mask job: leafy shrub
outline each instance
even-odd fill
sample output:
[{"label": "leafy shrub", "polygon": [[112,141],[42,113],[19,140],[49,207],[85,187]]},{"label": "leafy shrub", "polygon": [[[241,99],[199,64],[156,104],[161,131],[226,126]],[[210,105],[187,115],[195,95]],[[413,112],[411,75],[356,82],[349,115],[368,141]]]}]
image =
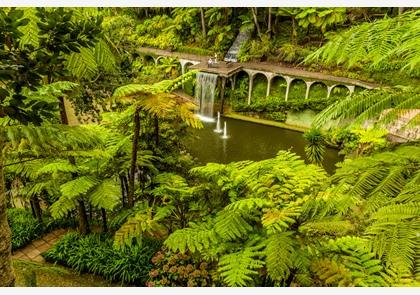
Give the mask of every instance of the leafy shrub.
[{"label": "leafy shrub", "polygon": [[306,110],[308,109],[317,112],[321,111],[330,105],[338,99],[336,98],[310,99],[304,100],[298,100],[284,101],[284,99],[275,97],[269,97],[264,100],[258,100],[248,105],[247,102],[239,102],[233,104],[233,110],[237,112],[275,112],[298,111]]},{"label": "leafy shrub", "polygon": [[49,261],[58,263],[73,268],[79,273],[86,272],[92,273],[100,275],[109,280],[133,285],[143,286],[145,281],[152,266],[150,260],[155,252],[160,247],[160,243],[154,240],[143,240],[140,244],[136,244],[126,248],[118,250],[113,247],[113,240],[110,234],[94,234],[83,236],[78,233],[73,232],[65,235],[62,239],[43,255]]},{"label": "leafy shrub", "polygon": [[220,284],[216,270],[212,265],[206,262],[198,262],[194,260],[190,253],[174,253],[167,250],[163,250],[156,253],[156,255],[151,260],[155,267],[149,272],[149,278],[145,285],[150,287],[157,286],[185,286],[192,287],[196,286],[200,287],[211,286],[219,286]]},{"label": "leafy shrub", "polygon": [[15,250],[22,247],[26,245],[31,241],[42,235],[44,231],[45,226],[37,221],[28,210],[22,209],[12,208],[7,210],[7,214],[9,223],[12,233],[12,249]]},{"label": "leafy shrub", "polygon": [[11,229],[12,235],[12,250],[15,250],[25,246],[32,241],[49,232],[55,229],[63,227],[72,227],[76,223],[74,219],[58,219],[56,220],[50,217],[51,216],[44,215],[42,224],[35,218],[34,218],[29,210],[21,208],[8,208],[7,211],[8,221]]},{"label": "leafy shrub", "polygon": [[244,62],[248,61],[252,59],[260,59],[264,57],[268,57],[271,53],[273,49],[273,45],[268,36],[267,35],[263,35],[262,34],[261,39],[252,40],[247,42],[242,46],[241,47],[238,55],[238,59],[240,62]]},{"label": "leafy shrub", "polygon": [[290,63],[299,63],[303,61],[312,51],[309,49],[296,45],[288,43],[281,46],[278,51],[278,56],[281,61],[284,61]]},{"label": "leafy shrub", "polygon": [[321,165],[320,164],[322,163],[323,157],[325,150],[325,144],[324,146],[325,141],[324,136],[320,129],[314,128],[311,129],[304,133],[304,137],[308,142],[304,149],[307,157],[308,158],[310,162]]},{"label": "leafy shrub", "polygon": [[181,43],[180,37],[176,33],[174,30],[167,30],[168,27],[172,26],[173,20],[169,16],[165,15],[156,16],[151,19],[147,19],[136,27],[136,32],[137,36],[133,37],[137,41],[139,46],[148,46],[161,49],[176,49]]},{"label": "leafy shrub", "polygon": [[207,56],[211,56],[215,53],[211,50],[202,48],[194,47],[183,46],[179,46],[177,50],[179,52],[187,53],[192,54]]},{"label": "leafy shrub", "polygon": [[287,118],[287,114],[286,114],[283,112],[272,112],[274,113],[269,113],[265,115],[266,118],[272,120],[280,122],[285,122]]}]

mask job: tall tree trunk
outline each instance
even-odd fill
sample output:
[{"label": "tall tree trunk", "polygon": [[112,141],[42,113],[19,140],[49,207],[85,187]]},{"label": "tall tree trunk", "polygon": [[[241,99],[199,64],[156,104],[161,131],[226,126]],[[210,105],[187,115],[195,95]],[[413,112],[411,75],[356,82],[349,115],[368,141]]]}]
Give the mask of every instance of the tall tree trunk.
[{"label": "tall tree trunk", "polygon": [[93,217],[93,213],[92,206],[91,204],[88,204],[89,208],[89,219],[88,220],[89,222],[92,221]]},{"label": "tall tree trunk", "polygon": [[256,27],[258,36],[261,38],[261,32],[260,27],[258,21],[257,14],[258,16],[257,12],[258,14],[257,8],[251,8],[251,10],[253,17],[254,23]]},{"label": "tall tree trunk", "polygon": [[268,9],[268,23],[267,27],[268,29],[267,31],[269,39],[271,38],[272,30],[271,31],[272,23],[272,9],[270,6]]},{"label": "tall tree trunk", "polygon": [[272,32],[274,35],[277,34],[277,29],[279,21],[279,17],[276,15],[275,17],[274,24],[272,28]]},{"label": "tall tree trunk", "polygon": [[[6,204],[5,185],[3,165],[3,159],[1,153],[0,155],[0,287],[14,286],[15,282],[15,277],[12,265],[11,240],[11,233],[7,218]],[[0,148],[0,152],[3,150]]]},{"label": "tall tree trunk", "polygon": [[158,115],[154,115],[154,127],[155,143],[156,147],[158,147],[159,143],[159,120],[157,116]]},{"label": "tall tree trunk", "polygon": [[106,210],[103,208],[101,208],[101,212],[103,225],[103,232],[107,232],[108,230],[107,223],[107,219]]},{"label": "tall tree trunk", "polygon": [[398,15],[400,15],[405,11],[405,7],[398,7]]},{"label": "tall tree trunk", "polygon": [[126,197],[127,199],[129,189],[128,182],[128,178],[126,177],[130,174],[128,173],[127,172],[127,176],[123,175],[123,181],[125,189]]},{"label": "tall tree trunk", "polygon": [[60,97],[58,98],[59,102],[59,107],[60,111],[61,123],[65,125],[69,125],[68,123],[68,119],[64,103],[64,98],[62,97]]},{"label": "tall tree trunk", "polygon": [[82,234],[86,234],[90,233],[89,223],[88,220],[86,210],[86,208],[83,200],[78,200],[79,221],[79,232]]},{"label": "tall tree trunk", "polygon": [[137,108],[134,114],[134,125],[133,136],[132,151],[130,167],[129,181],[128,182],[129,187],[127,199],[128,203],[128,207],[131,208],[134,206],[134,188],[135,174],[137,163],[138,142],[140,130],[140,113],[139,115],[140,110],[138,109]]},{"label": "tall tree trunk", "polygon": [[32,199],[30,199],[30,203],[31,211],[33,217],[36,218],[36,215],[34,205]]},{"label": "tall tree trunk", "polygon": [[[85,206],[83,200],[78,200],[79,225],[79,229],[80,233],[85,234],[89,233],[90,231],[88,219]],[[59,107],[60,111],[61,123],[65,125],[69,125],[69,123],[63,97],[59,97]],[[74,157],[75,156],[69,156],[69,163],[73,165],[76,165],[76,161]],[[74,179],[78,175],[76,174],[72,174],[72,178]],[[52,82],[52,77],[48,79]]]},{"label": "tall tree trunk", "polygon": [[296,22],[295,17],[292,17],[292,37],[291,41],[293,45],[296,45],[296,39],[297,35],[296,28]]},{"label": "tall tree trunk", "polygon": [[200,8],[200,16],[201,20],[202,32],[204,40],[208,39],[207,38],[206,26],[205,21],[204,9],[202,8]]},{"label": "tall tree trunk", "polygon": [[121,175],[119,176],[120,180],[121,194],[122,198],[121,200],[123,208],[124,207],[126,207],[126,202],[125,198],[126,196],[126,192],[124,182],[123,176]]},{"label": "tall tree trunk", "polygon": [[30,201],[31,201],[33,207],[34,215],[35,213],[35,218],[37,218],[38,222],[42,223],[42,210],[40,206],[40,202],[38,197],[34,195],[35,196],[32,196]]}]

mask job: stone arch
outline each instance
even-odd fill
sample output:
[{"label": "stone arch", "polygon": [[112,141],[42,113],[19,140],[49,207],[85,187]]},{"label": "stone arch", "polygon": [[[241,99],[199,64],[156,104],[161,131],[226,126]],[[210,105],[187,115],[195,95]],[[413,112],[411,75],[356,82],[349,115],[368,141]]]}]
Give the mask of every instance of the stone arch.
[{"label": "stone arch", "polygon": [[290,86],[288,96],[288,100],[303,100],[305,97],[307,87],[306,83],[304,79],[299,77],[294,77],[292,81],[290,82]]},{"label": "stone arch", "polygon": [[200,62],[190,60],[182,59],[177,60],[179,61],[181,69],[181,74],[185,74],[186,73],[189,66],[192,65],[198,64]]},{"label": "stone arch", "polygon": [[[338,97],[342,97],[350,95],[354,90],[354,86],[352,87],[348,87],[348,85],[337,84],[333,84],[335,85],[328,86],[328,92],[327,97],[332,97],[330,96]],[[353,91],[350,90],[353,89]]]},{"label": "stone arch", "polygon": [[156,66],[158,64],[160,59],[165,58],[165,56],[158,56],[154,58],[154,59]]},{"label": "stone arch", "polygon": [[154,55],[146,54],[142,54],[139,56],[141,56],[144,62],[144,63],[151,64],[156,64],[156,57]]},{"label": "stone arch", "polygon": [[252,86],[251,97],[254,98],[263,98],[267,96],[268,84],[271,80],[271,76],[269,79],[267,76],[264,72],[256,72],[252,77],[253,81],[252,82],[253,88]]},{"label": "stone arch", "polygon": [[356,84],[355,88],[354,93],[357,94],[367,89],[367,88],[361,86],[357,86]]},{"label": "stone arch", "polygon": [[325,82],[321,81],[310,81],[312,82],[307,81],[307,87],[308,87],[309,83],[311,83],[309,87],[309,88],[307,88],[307,93],[305,97],[305,99],[316,98],[326,98],[328,94],[328,86]]},{"label": "stone arch", "polygon": [[286,90],[287,86],[287,82],[285,78],[282,76],[278,74],[274,74],[271,79],[270,93],[268,93],[272,96],[279,97],[284,99],[285,97]]},{"label": "stone arch", "polygon": [[235,90],[243,89],[245,93],[239,93],[238,101],[240,101],[244,100],[249,102],[249,92],[250,94],[249,88],[251,83],[252,83],[250,78],[253,77],[248,71],[244,70],[240,70],[230,78],[232,83],[232,89],[237,89]]}]

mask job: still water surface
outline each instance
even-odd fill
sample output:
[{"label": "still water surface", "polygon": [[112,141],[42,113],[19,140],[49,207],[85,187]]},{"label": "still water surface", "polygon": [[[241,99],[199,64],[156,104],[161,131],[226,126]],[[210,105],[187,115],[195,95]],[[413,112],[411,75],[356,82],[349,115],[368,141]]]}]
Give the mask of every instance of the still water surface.
[{"label": "still water surface", "polygon": [[[228,139],[222,139],[220,134],[213,131],[216,127],[216,123],[203,122],[205,128],[191,131],[192,136],[185,141],[189,152],[203,164],[210,162],[223,163],[228,163],[233,161],[250,160],[257,161],[274,157],[279,150],[289,150],[305,158],[304,147],[306,143],[301,132],[294,131],[281,128],[263,125],[245,121],[221,117],[221,125],[223,129],[223,122],[226,121]],[[338,155],[338,150],[327,148],[324,157],[323,167],[331,174],[335,169],[335,163],[342,161],[342,157]]]}]

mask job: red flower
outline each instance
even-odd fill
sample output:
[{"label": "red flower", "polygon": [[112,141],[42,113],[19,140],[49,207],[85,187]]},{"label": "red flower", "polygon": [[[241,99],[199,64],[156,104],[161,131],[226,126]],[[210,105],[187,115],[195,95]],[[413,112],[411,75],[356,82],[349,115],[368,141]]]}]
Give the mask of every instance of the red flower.
[{"label": "red flower", "polygon": [[156,285],[152,282],[147,282],[146,285],[148,287],[153,287]]},{"label": "red flower", "polygon": [[149,273],[150,277],[154,278],[158,276],[158,271],[157,270],[153,270]]}]

